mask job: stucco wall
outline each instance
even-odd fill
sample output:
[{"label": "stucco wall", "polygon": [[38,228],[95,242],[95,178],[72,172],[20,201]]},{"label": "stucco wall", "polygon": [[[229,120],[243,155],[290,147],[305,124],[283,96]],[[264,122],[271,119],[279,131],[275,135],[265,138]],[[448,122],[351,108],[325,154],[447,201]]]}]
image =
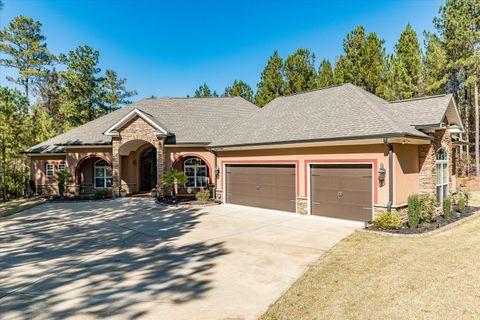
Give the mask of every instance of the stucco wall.
[{"label": "stucco wall", "polygon": [[31,157],[30,169],[31,173],[31,178],[34,180],[38,193],[49,194],[58,192],[58,188],[57,183],[54,177],[46,177],[46,171],[45,173],[47,163],[52,163],[56,166],[61,163],[65,163],[65,155],[52,155],[48,156],[35,156]]},{"label": "stucco wall", "polygon": [[393,200],[395,205],[399,205],[406,204],[409,195],[419,192],[419,168],[418,151],[419,149],[417,145],[395,144],[394,146],[394,198]]},{"label": "stucco wall", "polygon": [[[220,169],[220,174],[217,181],[217,191],[221,192],[223,188],[223,169],[225,163],[234,163],[255,162],[260,163],[283,162],[294,163],[297,167],[297,198],[303,199],[307,197],[307,168],[310,163],[319,162],[335,163],[336,162],[366,162],[374,164],[374,172],[375,176],[381,163],[388,171],[388,154],[387,147],[383,144],[377,145],[353,146],[321,147],[261,150],[223,151],[218,151],[218,165]],[[374,181],[374,196],[376,199],[375,204],[386,205],[388,198],[388,173],[384,186],[379,186],[377,180]]]}]

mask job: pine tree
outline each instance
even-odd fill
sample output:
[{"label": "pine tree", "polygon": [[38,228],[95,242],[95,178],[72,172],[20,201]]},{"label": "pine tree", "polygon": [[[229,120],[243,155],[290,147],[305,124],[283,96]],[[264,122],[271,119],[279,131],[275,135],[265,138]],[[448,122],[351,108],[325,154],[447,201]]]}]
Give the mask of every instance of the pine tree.
[{"label": "pine tree", "polygon": [[196,89],[195,93],[195,97],[211,97],[212,95],[210,89],[206,83],[202,84],[204,85],[200,85],[198,89]]},{"label": "pine tree", "polygon": [[7,79],[23,87],[28,104],[31,87],[36,85],[37,81],[46,75],[46,66],[50,64],[55,58],[49,53],[45,42],[46,38],[41,32],[41,23],[30,18],[19,16],[13,19],[0,33],[0,52],[6,56],[0,60],[0,64],[8,68],[13,68],[18,70],[18,78],[7,77]]},{"label": "pine tree", "polygon": [[447,72],[447,59],[444,47],[439,38],[434,34],[426,32],[424,34],[426,52],[423,61],[423,76],[426,88],[425,89],[427,95],[433,95],[445,93],[447,90],[448,73]]},{"label": "pine tree", "polygon": [[366,34],[363,26],[358,26],[343,39],[343,47],[346,55],[340,56],[335,67],[334,75],[336,83],[351,83],[361,87],[375,94],[377,89],[381,84],[383,73],[385,69],[385,50],[383,46],[384,40],[378,38],[375,33]]},{"label": "pine tree", "polygon": [[248,101],[253,102],[253,91],[249,85],[243,81],[241,80],[235,80],[231,87],[227,87],[225,90],[225,96],[238,96],[243,98]]},{"label": "pine tree", "polygon": [[117,74],[114,70],[108,69],[105,72],[105,77],[101,81],[101,91],[102,89],[101,98],[102,102],[100,108],[100,114],[102,115],[116,110],[122,106],[131,103],[131,101],[127,99],[138,94],[136,91],[128,91],[125,86],[126,84],[126,78],[118,78]]},{"label": "pine tree", "polygon": [[262,72],[260,81],[257,85],[258,90],[255,96],[255,104],[260,107],[264,106],[277,97],[283,95],[285,87],[285,82],[283,74],[283,61],[276,50],[275,50],[273,54],[269,59],[266,66]]},{"label": "pine tree", "polygon": [[[465,87],[465,92],[469,92],[466,88],[472,88],[474,97],[475,127],[475,159],[476,175],[480,177],[480,144],[478,94],[480,55],[480,2],[477,0],[447,0],[444,5],[440,7],[440,16],[434,19],[435,26],[439,32],[445,45],[449,69],[450,73],[449,82],[451,89],[457,97],[461,98],[460,88]],[[465,98],[465,108],[466,118],[469,119],[470,105]]]},{"label": "pine tree", "polygon": [[395,88],[397,99],[406,99],[419,96],[420,91],[421,73],[421,59],[422,55],[419,41],[418,40],[416,32],[412,28],[409,22],[404,30],[401,34],[399,39],[395,46],[393,65],[395,77]]},{"label": "pine tree", "polygon": [[314,64],[315,64],[315,55],[307,49],[298,49],[296,52],[287,57],[284,65],[284,69],[286,80],[285,93],[288,94],[302,92],[316,87],[316,72]]},{"label": "pine tree", "polygon": [[333,85],[335,83],[334,81],[334,77],[332,65],[328,59],[323,59],[321,63],[320,64],[317,77],[317,88],[321,88]]},{"label": "pine tree", "polygon": [[66,65],[67,70],[59,73],[64,86],[65,101],[62,106],[62,112],[65,118],[65,129],[72,128],[93,120],[97,118],[99,114],[99,109],[101,102],[101,87],[102,79],[100,75],[101,70],[98,66],[99,60],[99,52],[86,45],[78,47],[74,50],[69,52],[68,55],[60,54],[60,61]]}]

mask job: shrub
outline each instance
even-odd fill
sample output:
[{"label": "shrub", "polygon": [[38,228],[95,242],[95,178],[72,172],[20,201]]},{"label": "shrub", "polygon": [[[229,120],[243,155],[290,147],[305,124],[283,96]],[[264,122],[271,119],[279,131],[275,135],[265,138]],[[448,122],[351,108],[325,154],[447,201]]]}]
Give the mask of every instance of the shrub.
[{"label": "shrub", "polygon": [[385,211],[377,216],[374,220],[373,223],[375,226],[381,229],[395,229],[401,227],[402,223],[401,222],[401,217],[396,214],[391,212]]},{"label": "shrub", "polygon": [[119,188],[119,192],[122,193],[126,193],[127,191],[127,189],[126,188],[122,186],[122,187]]},{"label": "shrub", "polygon": [[445,219],[449,219],[451,215],[452,211],[452,207],[451,200],[448,198],[443,201],[443,215]]},{"label": "shrub", "polygon": [[108,197],[110,191],[107,189],[95,189],[93,192],[93,198],[96,200],[100,199],[104,199]]},{"label": "shrub", "polygon": [[456,197],[457,197],[457,201],[461,198],[463,198],[465,205],[466,206],[468,206],[469,201],[471,197],[471,193],[463,189],[458,189]]},{"label": "shrub", "polygon": [[151,191],[151,193],[156,193],[159,191],[155,188],[152,188]]},{"label": "shrub", "polygon": [[209,190],[201,190],[197,192],[195,196],[196,199],[203,202],[207,202],[210,197],[210,193]]},{"label": "shrub", "polygon": [[437,206],[437,202],[436,198],[430,195],[420,195],[420,221],[423,222],[430,222],[432,219],[434,211]]},{"label": "shrub", "polygon": [[420,221],[420,204],[421,206],[420,196],[416,194],[415,194],[408,196],[408,210],[407,208],[408,216],[408,224],[410,228],[417,228]]},{"label": "shrub", "polygon": [[464,198],[463,197],[459,197],[461,198],[458,198],[457,203],[458,210],[462,215],[465,212],[466,202]]}]

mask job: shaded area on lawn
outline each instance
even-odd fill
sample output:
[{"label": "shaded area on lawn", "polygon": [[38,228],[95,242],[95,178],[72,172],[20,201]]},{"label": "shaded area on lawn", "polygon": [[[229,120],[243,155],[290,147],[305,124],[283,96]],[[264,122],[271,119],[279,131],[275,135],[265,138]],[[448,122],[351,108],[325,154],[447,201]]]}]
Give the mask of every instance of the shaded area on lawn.
[{"label": "shaded area on lawn", "polygon": [[[192,243],[177,246],[169,242],[182,236],[195,228],[202,213],[199,209],[167,210],[142,199],[130,199],[114,206],[107,202],[91,203],[88,210],[77,211],[74,204],[46,204],[32,213],[10,219],[1,225],[0,242],[0,318],[29,318],[62,319],[68,316],[81,314],[102,317],[128,314],[133,319],[147,312],[147,308],[142,308],[142,302],[155,300],[159,302],[180,303],[200,297],[213,287],[209,277],[209,271],[215,264],[215,258],[228,253],[222,242],[210,243]],[[135,313],[130,309],[136,304]]]},{"label": "shaded area on lawn", "polygon": [[476,218],[449,230],[433,235],[420,238],[383,236],[358,232],[339,243],[324,255],[277,301],[268,310],[260,319],[445,319],[480,319],[480,275],[478,271],[480,252],[480,218]]},{"label": "shaded area on lawn", "polygon": [[25,198],[13,200],[5,202],[0,202],[0,218],[6,217],[22,211],[28,209],[32,208],[41,204],[44,203],[44,199],[39,197],[34,198]]}]

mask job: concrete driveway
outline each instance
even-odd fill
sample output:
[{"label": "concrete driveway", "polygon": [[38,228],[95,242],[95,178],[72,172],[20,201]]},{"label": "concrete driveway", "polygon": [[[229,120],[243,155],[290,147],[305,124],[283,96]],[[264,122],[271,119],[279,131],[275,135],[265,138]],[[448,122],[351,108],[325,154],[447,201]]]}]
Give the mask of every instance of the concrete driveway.
[{"label": "concrete driveway", "polygon": [[0,319],[89,319],[100,318],[125,319],[255,319],[299,277],[309,264],[313,262],[326,250],[361,226],[359,223],[230,205],[196,208],[167,209],[155,204],[149,199],[126,198],[106,201],[73,203],[48,203],[0,221]]}]

